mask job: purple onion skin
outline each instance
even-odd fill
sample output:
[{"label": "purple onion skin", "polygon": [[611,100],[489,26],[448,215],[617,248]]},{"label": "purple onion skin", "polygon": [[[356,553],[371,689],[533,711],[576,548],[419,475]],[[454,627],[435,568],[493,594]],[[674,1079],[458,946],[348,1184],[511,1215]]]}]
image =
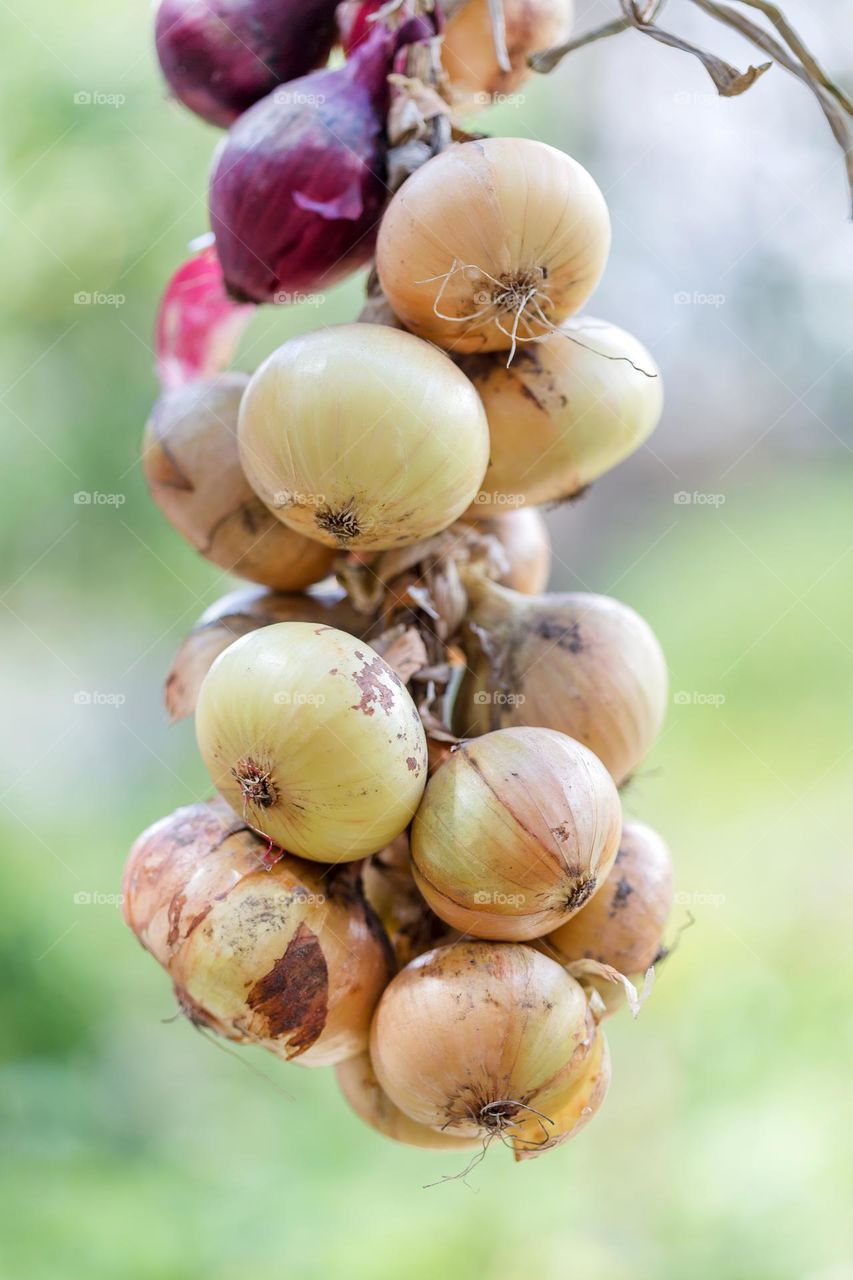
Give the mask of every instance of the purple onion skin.
[{"label": "purple onion skin", "polygon": [[277,85],[303,75],[326,62],[336,37],[335,14],[337,0],[161,0],[155,19],[156,48],[162,71],[175,97],[196,114],[211,124],[226,127],[246,110],[270,93]]},{"label": "purple onion skin", "polygon": [[338,69],[316,71],[277,90],[240,117],[215,155],[210,190],[211,221],[227,290],[235,300],[263,303],[295,301],[293,296],[319,291],[366,263],[372,258],[380,217],[388,195],[385,183],[385,120],[389,93],[387,79],[393,54],[393,39],[386,29],[379,26],[344,65]]}]

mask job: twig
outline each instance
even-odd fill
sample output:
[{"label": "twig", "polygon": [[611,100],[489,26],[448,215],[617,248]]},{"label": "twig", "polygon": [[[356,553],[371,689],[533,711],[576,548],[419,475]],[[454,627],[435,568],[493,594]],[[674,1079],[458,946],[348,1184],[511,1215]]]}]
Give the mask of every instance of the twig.
[{"label": "twig", "polygon": [[529,56],[528,65],[534,70],[544,74],[550,72],[567,54],[585,46],[629,29],[631,24],[623,18],[614,20],[590,31],[581,36],[573,38],[562,44],[546,50],[539,51]]},{"label": "twig", "polygon": [[823,70],[817,60],[785,18],[777,6],[767,0],[738,0],[743,4],[757,9],[770,20],[809,75],[834,97],[848,114],[853,115],[853,102],[841,87],[835,84]]},{"label": "twig", "polygon": [[773,63],[767,62],[757,67],[750,65],[744,73],[724,60],[659,27],[653,22],[646,19],[643,15],[645,11],[633,0],[620,0],[625,18],[635,29],[663,44],[691,54],[701,61],[721,96],[728,97],[737,96],[750,87]]},{"label": "twig", "polygon": [[503,9],[503,0],[488,0],[488,4],[497,62],[500,70],[509,73],[512,69],[511,63],[506,43],[506,32],[505,17]]}]

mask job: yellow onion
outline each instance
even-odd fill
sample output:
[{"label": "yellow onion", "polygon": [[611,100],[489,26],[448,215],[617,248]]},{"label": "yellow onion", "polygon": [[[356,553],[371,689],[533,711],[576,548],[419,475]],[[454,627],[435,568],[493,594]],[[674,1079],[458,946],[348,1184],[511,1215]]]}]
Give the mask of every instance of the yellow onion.
[{"label": "yellow onion", "polygon": [[495,537],[500,543],[507,560],[507,569],[498,580],[502,585],[524,594],[537,594],[546,588],[550,572],[552,555],[550,538],[544,519],[538,511],[531,507],[523,507],[496,518],[481,515],[476,504],[470,511],[476,517],[475,528],[485,534]]},{"label": "yellow onion", "polygon": [[284,621],[301,621],[327,624],[355,635],[365,634],[371,621],[356,610],[341,590],[334,585],[307,593],[283,594],[260,588],[239,589],[224,596],[207,609],[184,640],[174,659],[166,679],[164,693],[167,710],[173,722],[182,719],[194,712],[200,687],[213,662],[235,639],[265,626]]},{"label": "yellow onion", "polygon": [[413,876],[407,835],[403,832],[385,849],[365,861],[363,872],[363,884],[365,896],[379,919],[393,948],[399,968],[403,968],[419,955],[437,946],[454,940],[458,935],[432,911],[417,888]]},{"label": "yellow onion", "polygon": [[618,850],[621,827],[621,808],[614,782],[600,761],[583,745],[550,729],[516,728],[497,731],[462,744],[431,778],[412,827],[412,856],[415,881],[434,912],[451,925],[474,936],[503,940],[529,940],[549,932],[580,910],[608,875]]},{"label": "yellow onion", "polygon": [[512,1134],[512,1144],[517,1161],[533,1158],[574,1138],[596,1114],[605,1100],[611,1079],[611,1061],[609,1049],[603,1030],[596,1031],[593,1045],[577,1079],[569,1088],[558,1106],[549,1113],[550,1124],[531,1115],[521,1118]]},{"label": "yellow onion", "polygon": [[383,217],[377,244],[377,268],[382,288],[394,312],[410,330],[456,352],[514,350],[516,342],[540,338],[586,302],[604,270],[610,243],[610,222],[604,197],[589,173],[569,156],[541,142],[510,138],[488,138],[454,145],[428,161],[396,192]]},{"label": "yellow onion", "polygon": [[455,9],[447,21],[442,48],[442,64],[462,105],[485,106],[491,98],[514,93],[531,75],[527,60],[531,54],[561,43],[568,37],[572,28],[574,13],[574,0],[502,0],[506,50],[511,69],[505,70],[499,63],[490,19],[489,0],[467,0]]},{"label": "yellow onion", "polygon": [[652,746],[662,725],[667,701],[666,661],[651,628],[633,609],[609,597],[583,593],[526,597],[471,574],[466,580],[470,605],[463,642],[468,667],[453,706],[454,731],[465,738],[507,726],[536,725],[561,731],[584,743],[600,758],[619,784],[636,769]]},{"label": "yellow onion", "polygon": [[482,405],[470,382],[445,355],[410,334],[381,325],[355,324],[319,330],[291,339],[270,356],[251,379],[241,405],[239,431],[241,461],[254,488],[276,515],[292,528],[331,547],[366,550],[406,546],[441,531],[464,511],[478,490],[488,462],[488,432]]},{"label": "yellow onion", "polygon": [[436,949],[416,959],[393,979],[380,1000],[371,1029],[370,1056],[379,1084],[395,1105],[416,1122],[458,1137],[507,1137],[526,1115],[548,1115],[559,1106],[573,1080],[577,1079],[594,1041],[595,1029],[583,990],[557,963],[524,945],[467,941]]},{"label": "yellow onion", "polygon": [[326,862],[350,861],[381,849],[407,826],[420,800],[428,771],[425,734],[415,705],[396,673],[364,642],[328,626],[286,621],[240,637],[215,660],[200,689],[196,713],[196,732],[201,753],[216,787],[246,822],[292,853]]},{"label": "yellow onion", "polygon": [[360,1118],[379,1133],[403,1144],[428,1149],[464,1149],[479,1146],[480,1140],[475,1137],[463,1138],[440,1132],[414,1121],[394,1104],[379,1084],[367,1052],[339,1064],[336,1068],[337,1081],[346,1100]]},{"label": "yellow onion", "polygon": [[591,320],[570,322],[545,340],[524,346],[509,367],[498,353],[469,355],[457,361],[482,396],[488,418],[491,443],[490,464],[470,514],[478,518],[485,513],[498,515],[520,505],[549,503],[570,497],[637,450],[657,426],[663,406],[662,380],[650,355],[636,339],[616,326]]},{"label": "yellow onion", "polygon": [[268,847],[220,801],[181,808],[143,833],[133,846],[124,874],[124,916],[132,931],[171,977],[179,1004],[193,1023],[234,1041],[256,1043],[280,1056],[310,1066],[330,1065],[365,1050],[372,1011],[394,968],[390,946],[360,887],[358,866],[335,870],[286,855],[269,865]]},{"label": "yellow onion", "polygon": [[287,528],[275,519],[252,490],[241,468],[237,442],[238,409],[248,380],[245,374],[231,373],[174,387],[164,392],[156,403],[146,429],[143,447],[143,467],[152,497],[168,520],[204,557],[221,568],[277,590],[294,592],[329,575],[334,557],[329,550]]}]

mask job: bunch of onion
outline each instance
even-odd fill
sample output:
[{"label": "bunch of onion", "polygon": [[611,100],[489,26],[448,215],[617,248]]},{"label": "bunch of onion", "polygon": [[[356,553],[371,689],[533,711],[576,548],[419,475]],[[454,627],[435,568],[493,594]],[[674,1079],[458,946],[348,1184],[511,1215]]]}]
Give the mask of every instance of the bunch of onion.
[{"label": "bunch of onion", "polygon": [[235,1041],[256,1043],[283,1057],[312,1067],[333,1064],[365,1050],[373,1008],[394,970],[393,955],[379,923],[362,894],[357,866],[333,870],[286,855],[271,863],[268,843],[257,838],[221,801],[182,808],[145,831],[133,845],[124,875],[124,914],[129,927],[170,976],[180,1006],[193,1023]]},{"label": "bunch of onion", "polygon": [[525,597],[472,572],[465,577],[470,606],[462,641],[468,668],[453,705],[453,727],[464,738],[507,726],[536,725],[566,733],[586,745],[602,760],[618,784],[633,772],[651,748],[663,722],[667,697],[667,671],[661,647],[648,625],[633,609],[608,597],[582,593]]},{"label": "bunch of onion", "polygon": [[608,875],[618,850],[621,830],[621,806],[613,780],[597,757],[575,740],[547,728],[514,728],[485,735],[460,745],[431,777],[412,827],[412,861],[416,884],[436,914],[452,926],[477,937],[521,942],[549,933],[581,909]]},{"label": "bunch of onion", "polygon": [[269,357],[253,375],[241,403],[239,425],[240,457],[253,488],[278,517],[293,529],[330,546],[352,550],[372,550],[410,545],[447,527],[469,506],[480,486],[488,460],[488,431],[482,404],[470,382],[445,354],[410,334],[380,325],[356,324],[318,330],[289,340]]},{"label": "bunch of onion", "polygon": [[200,687],[215,659],[235,640],[241,636],[276,623],[298,621],[331,626],[355,635],[364,635],[369,626],[369,620],[353,608],[341,589],[327,584],[308,593],[282,594],[259,588],[240,589],[224,596],[205,611],[182,643],[171,665],[165,684],[164,692],[166,707],[173,722],[194,713]]},{"label": "bunch of onion", "polygon": [[587,170],[567,155],[543,143],[523,139],[491,138],[457,144],[425,163],[395,194],[383,217],[377,244],[377,269],[383,291],[395,313],[414,332],[458,353],[509,350],[510,360],[518,342],[540,339],[586,302],[603,272],[610,246],[610,222],[604,197]]},{"label": "bunch of onion", "polygon": [[502,18],[502,27],[494,21],[495,6],[486,0],[450,0],[442,50],[442,62],[461,106],[475,108],[487,105],[491,99],[516,92],[530,77],[528,57],[536,52],[564,42],[571,32],[574,15],[574,0],[503,0],[498,9]]},{"label": "bunch of onion", "polygon": [[365,896],[382,924],[394,951],[399,969],[403,968],[420,954],[454,940],[458,935],[432,911],[416,886],[412,870],[408,836],[403,832],[385,849],[365,861],[363,872],[363,884]]},{"label": "bunch of onion", "polygon": [[595,1042],[595,1028],[583,989],[562,967],[533,949],[522,945],[465,941],[431,951],[415,960],[393,979],[381,998],[371,1027],[370,1054],[377,1081],[394,1105],[419,1124],[456,1137],[510,1138],[526,1116],[540,1123],[543,1137],[580,1075]]},{"label": "bunch of onion", "polygon": [[158,398],[147,425],[143,445],[143,468],[152,497],[168,520],[203,556],[221,568],[280,591],[297,591],[329,575],[335,553],[283,525],[272,515],[248,483],[240,463],[237,436],[238,409],[249,378],[242,373],[233,373],[168,389]]},{"label": "bunch of onion", "polygon": [[[497,539],[506,558],[506,568],[496,580],[502,585],[524,594],[536,595],[545,589],[550,574],[552,554],[550,537],[544,519],[534,507],[524,507],[512,510],[496,518],[481,514],[481,505],[475,498],[475,504],[468,512],[475,517],[474,528],[484,534]],[[488,482],[492,464],[491,460],[484,485]]]},{"label": "bunch of onion", "polygon": [[415,705],[396,673],[366,643],[330,626],[285,621],[244,635],[218,656],[201,685],[196,710],[196,731],[200,751],[217,789],[248,824],[294,854],[326,862],[352,861],[382,849],[406,827],[417,808],[426,782],[427,756],[424,731]]},{"label": "bunch of onion", "polygon": [[[654,830],[644,824],[633,821],[625,823],[617,856],[609,876],[595,896],[578,914],[539,942],[545,953],[563,964],[571,965],[587,959],[633,979],[642,978],[662,953],[662,936],[673,903],[673,876],[671,858],[666,844]],[[608,1013],[614,1012],[625,1002],[625,986],[599,975],[591,965],[589,975],[580,979],[597,989]]]},{"label": "bunch of onion", "polygon": [[335,13],[337,0],[160,0],[155,19],[156,48],[162,71],[175,97],[202,119],[224,127],[283,82],[302,76],[326,62],[336,37]]},{"label": "bunch of onion", "polygon": [[336,1077],[342,1093],[354,1112],[367,1124],[381,1134],[403,1144],[428,1149],[467,1149],[481,1145],[478,1137],[457,1137],[448,1132],[441,1132],[415,1121],[394,1104],[379,1083],[367,1052],[338,1064],[336,1068]]},{"label": "bunch of onion", "polygon": [[651,356],[635,338],[615,326],[594,320],[570,321],[544,341],[525,345],[510,365],[497,353],[463,356],[457,361],[479,392],[488,416],[491,446],[489,467],[471,514],[506,511],[509,503],[546,504],[570,497],[637,450],[657,426],[663,406],[662,381]]}]

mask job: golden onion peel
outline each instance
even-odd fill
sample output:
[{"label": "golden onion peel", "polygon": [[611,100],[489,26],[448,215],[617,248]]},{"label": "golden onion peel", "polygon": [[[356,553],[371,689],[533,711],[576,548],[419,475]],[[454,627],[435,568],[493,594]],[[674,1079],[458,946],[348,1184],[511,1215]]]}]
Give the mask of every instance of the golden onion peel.
[{"label": "golden onion peel", "polygon": [[527,63],[529,55],[567,40],[572,28],[574,13],[574,0],[502,0],[506,48],[509,56],[510,70],[503,69],[498,62],[489,11],[489,0],[465,0],[448,19],[442,46],[442,63],[461,106],[484,107],[493,98],[515,93],[529,78],[532,73]]},{"label": "golden onion peel", "polygon": [[443,530],[465,510],[479,489],[488,461],[488,432],[482,404],[469,381],[444,354],[410,334],[381,325],[355,324],[310,332],[286,342],[254,373],[241,403],[239,428],[240,456],[249,481],[268,507],[291,528],[326,545],[355,550],[374,550],[409,545]]},{"label": "golden onion peel", "polygon": [[412,827],[412,856],[415,881],[432,909],[451,926],[480,938],[527,941],[549,932],[580,910],[608,875],[618,850],[621,827],[621,804],[611,776],[591,751],[572,739],[548,729],[516,728],[497,731],[461,744],[431,777]]},{"label": "golden onion peel", "polygon": [[407,826],[420,800],[427,775],[426,740],[417,709],[396,673],[364,642],[328,626],[286,621],[242,636],[218,657],[201,685],[196,712],[196,732],[201,753],[217,789],[248,824],[291,853],[326,862],[350,861],[381,849]]},{"label": "golden onion peel", "polygon": [[426,1149],[465,1149],[481,1145],[477,1137],[464,1138],[437,1131],[413,1120],[394,1104],[379,1084],[367,1052],[339,1064],[336,1068],[336,1077],[342,1093],[352,1109],[367,1124],[381,1134],[403,1144]]},{"label": "golden onion peel", "polygon": [[574,1138],[596,1114],[605,1100],[611,1080],[611,1061],[609,1048],[604,1032],[599,1028],[596,1032],[592,1047],[577,1079],[570,1085],[558,1104],[552,1108],[546,1122],[533,1115],[521,1116],[511,1138],[516,1160],[532,1159]]},{"label": "golden onion peel", "polygon": [[474,525],[479,532],[495,537],[500,544],[507,561],[507,569],[497,580],[503,585],[521,593],[534,595],[543,591],[547,585],[551,567],[552,553],[550,536],[541,513],[532,507],[521,507],[492,519],[491,512],[482,515],[476,502],[469,510],[469,517],[474,517]]}]

